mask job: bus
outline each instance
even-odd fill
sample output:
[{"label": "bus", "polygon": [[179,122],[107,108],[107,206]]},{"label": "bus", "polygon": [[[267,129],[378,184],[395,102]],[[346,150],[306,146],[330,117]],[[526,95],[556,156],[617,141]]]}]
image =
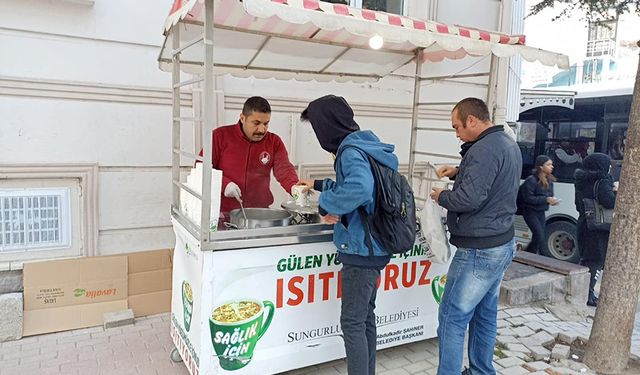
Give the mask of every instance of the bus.
[{"label": "bus", "polygon": [[[558,179],[554,185],[555,196],[561,199],[558,205],[549,207],[546,220],[547,244],[543,255],[569,262],[578,263],[580,258],[576,233],[577,213],[574,201],[574,171],[582,166],[582,160],[588,155],[594,152],[608,153],[612,160],[611,173],[616,181],[619,179],[627,133],[629,115],[632,99],[632,87],[602,88],[587,88],[574,91],[542,89],[522,90],[521,96],[519,120],[516,125],[516,136],[523,158],[523,166],[522,179],[526,178],[532,171],[536,157],[544,153],[554,161],[554,176]],[[530,239],[530,232],[521,216],[516,216],[516,238],[519,248],[523,248]]]}]

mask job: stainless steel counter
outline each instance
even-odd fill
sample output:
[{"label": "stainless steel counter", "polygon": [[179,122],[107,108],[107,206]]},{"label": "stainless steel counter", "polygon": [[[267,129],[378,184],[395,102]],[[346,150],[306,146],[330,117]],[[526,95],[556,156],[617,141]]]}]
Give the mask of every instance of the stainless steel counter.
[{"label": "stainless steel counter", "polygon": [[[238,250],[249,248],[290,245],[295,244],[321,242],[328,242],[332,241],[333,231],[333,226],[325,224],[318,223],[316,224],[302,224],[279,227],[252,229],[239,229],[210,232],[207,240],[205,232],[205,240],[202,244],[202,251],[209,251]],[[174,211],[173,216],[180,224],[196,238],[200,238],[199,228],[181,214]]]}]

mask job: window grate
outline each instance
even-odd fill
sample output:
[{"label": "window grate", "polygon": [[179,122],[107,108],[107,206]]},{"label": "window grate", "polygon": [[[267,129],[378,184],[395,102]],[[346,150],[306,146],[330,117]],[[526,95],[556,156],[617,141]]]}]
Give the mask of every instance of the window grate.
[{"label": "window grate", "polygon": [[44,189],[42,190],[0,190],[0,252],[17,251],[24,251],[64,247],[68,247],[70,235],[69,230],[69,189]]}]

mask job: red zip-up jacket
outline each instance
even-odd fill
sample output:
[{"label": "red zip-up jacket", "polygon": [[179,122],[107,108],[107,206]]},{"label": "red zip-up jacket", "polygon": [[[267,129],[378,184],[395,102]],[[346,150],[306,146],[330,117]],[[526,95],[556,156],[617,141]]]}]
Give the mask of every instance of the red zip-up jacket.
[{"label": "red zip-up jacket", "polygon": [[222,185],[221,212],[225,213],[240,207],[236,199],[224,197],[224,192],[228,183],[233,182],[238,185],[242,192],[243,206],[248,207],[268,207],[273,203],[274,199],[270,189],[270,181],[272,169],[276,179],[285,190],[290,193],[291,187],[299,181],[295,168],[290,162],[286,148],[280,137],[268,131],[260,142],[253,142],[246,138],[242,130],[240,122],[217,128],[213,131],[213,152],[212,163],[214,168],[223,171]]}]

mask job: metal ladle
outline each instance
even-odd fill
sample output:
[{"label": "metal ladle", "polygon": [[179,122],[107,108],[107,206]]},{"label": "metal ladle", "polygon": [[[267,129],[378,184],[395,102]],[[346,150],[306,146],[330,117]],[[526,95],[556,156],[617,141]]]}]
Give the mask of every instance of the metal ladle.
[{"label": "metal ladle", "polygon": [[239,200],[240,205],[244,220],[244,226],[246,227],[248,222],[245,210],[243,206],[243,204],[242,200]]}]

